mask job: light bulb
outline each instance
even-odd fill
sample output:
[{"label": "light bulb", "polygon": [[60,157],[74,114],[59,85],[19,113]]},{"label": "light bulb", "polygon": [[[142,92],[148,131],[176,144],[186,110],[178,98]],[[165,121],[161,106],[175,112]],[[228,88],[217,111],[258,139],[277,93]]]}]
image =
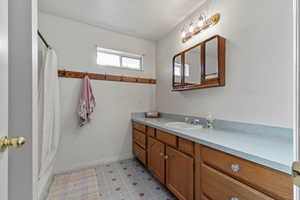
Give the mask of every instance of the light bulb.
[{"label": "light bulb", "polygon": [[206,18],[204,14],[201,14],[198,20],[197,26],[200,28],[204,26],[206,22]]},{"label": "light bulb", "polygon": [[204,25],[204,21],[203,20],[199,20],[198,24],[197,25],[198,27],[202,27]]},{"label": "light bulb", "polygon": [[190,25],[189,30],[190,33],[193,33],[194,29],[194,26],[192,25]]},{"label": "light bulb", "polygon": [[184,38],[186,37],[186,32],[184,31],[182,31],[181,37]]}]

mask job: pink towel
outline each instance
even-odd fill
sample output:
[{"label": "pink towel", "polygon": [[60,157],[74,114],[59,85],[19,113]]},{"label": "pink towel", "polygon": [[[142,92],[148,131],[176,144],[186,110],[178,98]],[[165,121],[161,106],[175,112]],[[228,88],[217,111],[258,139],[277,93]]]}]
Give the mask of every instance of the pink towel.
[{"label": "pink towel", "polygon": [[78,112],[80,119],[80,127],[81,127],[88,123],[91,119],[91,114],[93,113],[95,106],[96,108],[96,103],[95,98],[93,94],[91,83],[89,78],[88,75],[86,75],[83,80],[82,90],[81,92],[79,108],[79,112]]}]

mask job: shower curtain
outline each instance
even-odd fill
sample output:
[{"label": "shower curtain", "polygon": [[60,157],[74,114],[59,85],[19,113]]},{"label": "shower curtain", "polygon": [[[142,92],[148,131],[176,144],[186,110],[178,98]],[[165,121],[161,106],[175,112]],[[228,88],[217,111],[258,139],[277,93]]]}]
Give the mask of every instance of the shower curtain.
[{"label": "shower curtain", "polygon": [[53,167],[54,162],[57,151],[60,138],[60,109],[59,86],[59,82],[57,74],[58,66],[57,55],[53,49],[46,49],[45,56],[45,60],[44,64],[40,66],[39,75],[39,132],[41,135],[40,144],[41,142],[39,154],[41,152],[40,159],[40,165],[39,176],[41,177],[48,171],[51,166]]}]

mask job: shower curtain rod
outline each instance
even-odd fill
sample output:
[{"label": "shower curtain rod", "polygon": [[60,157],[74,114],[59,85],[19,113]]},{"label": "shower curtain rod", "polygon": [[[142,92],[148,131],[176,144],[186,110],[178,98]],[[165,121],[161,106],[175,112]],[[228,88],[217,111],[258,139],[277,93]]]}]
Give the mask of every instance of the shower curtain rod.
[{"label": "shower curtain rod", "polygon": [[38,34],[40,38],[43,42],[47,48],[51,48],[51,47],[47,42],[38,29]]}]

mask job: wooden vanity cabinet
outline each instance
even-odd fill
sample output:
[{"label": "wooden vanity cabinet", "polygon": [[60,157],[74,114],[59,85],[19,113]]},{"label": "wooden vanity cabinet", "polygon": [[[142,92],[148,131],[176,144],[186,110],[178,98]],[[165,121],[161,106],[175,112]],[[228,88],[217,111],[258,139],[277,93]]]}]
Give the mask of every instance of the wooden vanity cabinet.
[{"label": "wooden vanity cabinet", "polygon": [[194,159],[191,157],[171,147],[167,146],[166,149],[166,184],[167,188],[181,200],[193,200],[194,198]]},{"label": "wooden vanity cabinet", "polygon": [[132,142],[133,140],[132,147],[132,151],[134,156],[144,164],[146,165],[147,163],[147,156],[146,149],[147,143],[146,130],[146,126],[142,124],[135,122],[133,122],[132,125],[133,128],[132,133]]},{"label": "wooden vanity cabinet", "polygon": [[156,133],[156,129],[151,127],[147,127],[147,135],[153,137],[155,137]]},{"label": "wooden vanity cabinet", "polygon": [[[160,130],[145,126],[137,122],[133,122],[133,153],[138,160],[145,164],[154,177],[167,187],[179,200],[194,200],[194,160],[193,156],[194,148],[194,143],[192,142]],[[146,161],[143,159],[146,158]]]},{"label": "wooden vanity cabinet", "polygon": [[138,158],[145,166],[146,164],[146,160],[147,162],[146,157],[146,151],[138,145],[135,143],[133,145],[133,153],[137,159]]},{"label": "wooden vanity cabinet", "polygon": [[148,160],[148,168],[155,177],[163,184],[165,183],[165,144],[153,138],[149,137],[148,138],[148,146],[147,150]]},{"label": "wooden vanity cabinet", "polygon": [[210,200],[204,195],[202,195],[201,198],[201,200]]},{"label": "wooden vanity cabinet", "polygon": [[195,159],[196,159],[196,191],[201,191],[198,193],[196,192],[197,200],[203,200],[199,197],[204,194],[209,200],[226,200],[235,197],[235,199],[246,200],[250,200],[254,199],[261,200],[293,200],[293,187],[291,175],[286,174],[270,168],[237,157],[196,143],[195,151],[196,153]]},{"label": "wooden vanity cabinet", "polygon": [[164,143],[168,145],[176,148],[177,146],[177,138],[176,136],[163,131],[157,130],[156,133],[156,138]]},{"label": "wooden vanity cabinet", "polygon": [[136,143],[144,149],[146,148],[146,135],[142,132],[135,130],[133,132],[133,139],[135,143]]},{"label": "wooden vanity cabinet", "polygon": [[194,159],[191,157],[163,143],[158,140],[148,136],[148,146],[147,150],[148,158],[148,168],[151,173],[174,194],[181,200],[192,200],[194,194],[193,190],[194,182]]},{"label": "wooden vanity cabinet", "polygon": [[201,168],[201,172],[202,180],[201,182],[202,192],[211,199],[216,200],[232,200],[230,199],[238,200],[236,199],[243,200],[276,200],[234,179],[202,163]]},{"label": "wooden vanity cabinet", "polygon": [[160,130],[152,128],[133,121],[133,153],[144,165],[148,167],[149,171],[163,184],[180,200],[229,200],[233,199],[242,200],[292,200],[293,190],[292,180],[290,175],[275,170],[211,148]]},{"label": "wooden vanity cabinet", "polygon": [[226,174],[227,174],[243,183],[244,183],[276,199],[284,200],[287,199],[291,199],[292,195],[292,191],[291,189],[292,185],[292,181],[291,177],[283,173],[277,171],[257,164],[222,152],[203,146],[201,148],[201,152],[203,163],[204,163]]}]

